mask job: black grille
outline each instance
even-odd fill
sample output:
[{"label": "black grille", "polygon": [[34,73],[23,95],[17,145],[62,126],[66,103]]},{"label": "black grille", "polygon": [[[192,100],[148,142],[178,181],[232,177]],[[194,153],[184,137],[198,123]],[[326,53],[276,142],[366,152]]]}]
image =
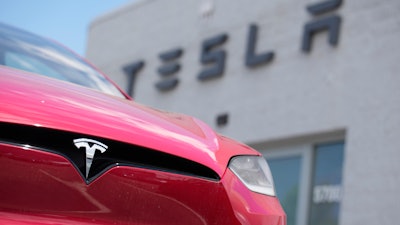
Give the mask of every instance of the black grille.
[{"label": "black grille", "polygon": [[[216,172],[209,168],[196,162],[152,149],[120,142],[113,140],[82,134],[39,127],[13,124],[7,123],[0,123],[0,142],[9,143],[15,145],[29,145],[37,149],[58,154],[68,159],[78,170],[88,184],[107,170],[118,165],[137,167],[174,173],[214,180],[219,180],[220,178]],[[72,140],[79,138],[89,138],[103,143],[108,146],[108,150],[103,153],[96,151],[87,180],[86,177],[86,153],[84,149],[77,149]]]}]

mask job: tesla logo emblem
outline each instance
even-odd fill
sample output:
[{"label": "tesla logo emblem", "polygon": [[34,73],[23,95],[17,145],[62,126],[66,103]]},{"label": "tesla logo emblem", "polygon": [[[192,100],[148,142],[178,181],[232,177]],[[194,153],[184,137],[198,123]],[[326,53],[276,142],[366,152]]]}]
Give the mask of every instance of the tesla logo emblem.
[{"label": "tesla logo emblem", "polygon": [[86,180],[88,177],[89,173],[96,150],[98,150],[102,153],[103,153],[107,150],[108,146],[102,143],[95,140],[84,138],[80,138],[78,139],[74,139],[73,141],[75,145],[78,149],[82,147],[85,148],[86,154]]}]

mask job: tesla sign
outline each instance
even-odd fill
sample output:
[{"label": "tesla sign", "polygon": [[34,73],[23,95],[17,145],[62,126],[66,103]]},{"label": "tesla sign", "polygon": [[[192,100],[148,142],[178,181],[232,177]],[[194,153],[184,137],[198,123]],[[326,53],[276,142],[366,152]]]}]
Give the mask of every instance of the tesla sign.
[{"label": "tesla sign", "polygon": [[[313,37],[317,34],[323,32],[328,32],[328,43],[332,46],[336,46],[339,41],[339,33],[341,25],[341,17],[334,12],[337,9],[342,5],[342,0],[328,0],[307,6],[306,9],[313,19],[305,23],[303,30],[301,46],[300,48],[302,52],[307,53],[311,52],[312,48]],[[214,79],[220,77],[224,74],[225,66],[227,58],[227,52],[224,48],[224,44],[228,41],[230,35],[222,33],[206,39],[201,43],[200,54],[199,59],[204,68],[198,72],[197,77],[198,81],[204,81]],[[180,47],[176,47],[159,54],[160,65],[157,71],[160,76],[160,80],[155,83],[155,88],[160,91],[168,91],[172,90],[178,86],[179,80],[176,74],[180,71],[181,67],[179,60],[184,54],[184,49]],[[251,68],[270,64],[273,60],[276,54],[273,49],[260,53],[256,50],[257,44],[257,40],[259,29],[258,24],[249,24],[248,28],[245,59],[243,63],[247,67]],[[145,61],[139,60],[123,68],[128,77],[128,94],[132,96],[134,91],[135,78],[145,66]]]}]

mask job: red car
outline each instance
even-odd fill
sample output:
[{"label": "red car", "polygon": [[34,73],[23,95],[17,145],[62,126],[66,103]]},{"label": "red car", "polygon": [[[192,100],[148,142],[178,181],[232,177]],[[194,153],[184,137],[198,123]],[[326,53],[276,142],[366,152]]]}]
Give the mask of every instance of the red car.
[{"label": "red car", "polygon": [[85,61],[51,41],[0,23],[0,106],[0,224],[14,225],[19,224],[69,224],[73,225],[90,224],[153,225],[157,224],[202,225],[210,224],[227,225],[243,224],[286,225],[286,217],[276,196],[272,178],[268,165],[260,153],[244,145],[216,133],[208,126],[197,119],[184,115],[157,110],[136,103],[111,81]]}]

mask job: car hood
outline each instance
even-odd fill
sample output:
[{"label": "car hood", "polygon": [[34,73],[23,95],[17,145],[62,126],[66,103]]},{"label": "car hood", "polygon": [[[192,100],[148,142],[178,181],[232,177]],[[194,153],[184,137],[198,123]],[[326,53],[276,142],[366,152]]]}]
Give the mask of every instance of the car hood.
[{"label": "car hood", "polygon": [[1,122],[14,123],[67,131],[106,138],[126,143],[142,146],[178,156],[200,163],[213,169],[221,178],[231,157],[238,155],[260,155],[255,150],[215,133],[210,127],[196,118],[176,113],[165,112],[147,107],[129,100],[111,96],[100,92],[73,84],[18,70],[0,66],[0,116]]}]

